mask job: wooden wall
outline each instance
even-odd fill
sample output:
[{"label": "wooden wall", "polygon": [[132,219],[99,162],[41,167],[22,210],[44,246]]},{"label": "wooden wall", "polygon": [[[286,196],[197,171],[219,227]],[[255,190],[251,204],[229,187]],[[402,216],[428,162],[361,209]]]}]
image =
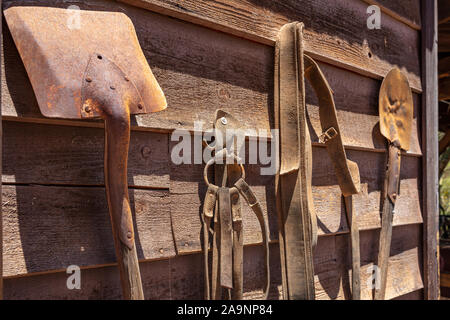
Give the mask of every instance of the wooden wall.
[{"label": "wooden wall", "polygon": [[[414,92],[415,112],[411,150],[405,156],[402,164],[401,193],[396,210],[388,278],[387,298],[423,298],[422,172],[421,131],[420,1],[304,0],[228,0],[14,1],[4,1],[4,6],[20,4],[66,7],[73,4],[85,9],[124,12],[132,19],[145,55],[168,100],[169,108],[161,113],[133,117],[128,173],[138,252],[146,299],[201,299],[203,295],[203,275],[200,237],[201,229],[200,216],[202,199],[206,190],[202,178],[203,165],[173,165],[170,160],[172,130],[181,128],[193,130],[194,121],[204,120],[206,129],[210,127],[217,107],[229,112],[241,120],[247,128],[273,129],[273,91],[274,43],[279,28],[285,23],[298,20],[306,23],[306,51],[317,59],[334,92],[343,139],[349,158],[357,162],[361,170],[362,191],[354,201],[361,231],[362,298],[371,299],[371,291],[368,286],[370,271],[377,256],[380,225],[380,199],[386,160],[386,146],[378,125],[378,96],[381,80],[393,66],[399,66],[407,75]],[[30,83],[6,25],[4,25],[1,98],[3,121],[3,204],[5,299],[118,299],[121,295],[106,201],[103,172],[103,131],[101,122],[46,119],[40,113]],[[307,98],[314,157],[313,189],[320,230],[319,243],[314,255],[317,299],[347,299],[351,297],[349,232],[342,201],[332,165],[324,148],[318,141],[320,130],[317,102],[309,87]],[[270,297],[277,300],[282,296],[273,177],[259,175],[259,166],[247,166],[250,182],[262,204],[270,226],[272,284]],[[263,279],[263,253],[257,220],[244,205],[245,243],[245,298],[261,298]],[[82,266],[82,290],[67,290],[65,269],[70,265]],[[382,4],[381,30],[369,30],[366,26],[368,4]]]}]

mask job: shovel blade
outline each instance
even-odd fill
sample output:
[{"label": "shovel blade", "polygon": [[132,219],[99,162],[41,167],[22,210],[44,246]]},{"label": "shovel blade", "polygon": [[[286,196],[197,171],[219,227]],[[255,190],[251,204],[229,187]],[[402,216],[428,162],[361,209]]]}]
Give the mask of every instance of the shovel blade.
[{"label": "shovel blade", "polygon": [[44,116],[69,119],[85,118],[82,112],[82,98],[81,91],[86,70],[91,56],[98,53],[106,57],[117,65],[138,90],[144,103],[144,107],[130,106],[130,114],[155,112],[165,109],[167,105],[165,97],[149,66],[141,48],[132,22],[125,14],[117,12],[103,12],[42,7],[11,7],[4,11],[5,18],[15,43],[26,69],[41,111]]},{"label": "shovel blade", "polygon": [[397,68],[391,70],[383,81],[380,92],[379,101],[380,128],[382,135],[386,137],[389,141],[393,142],[397,141],[400,147],[405,150],[409,150],[410,146],[411,135],[413,116],[413,100],[411,91],[408,80],[404,74]]}]

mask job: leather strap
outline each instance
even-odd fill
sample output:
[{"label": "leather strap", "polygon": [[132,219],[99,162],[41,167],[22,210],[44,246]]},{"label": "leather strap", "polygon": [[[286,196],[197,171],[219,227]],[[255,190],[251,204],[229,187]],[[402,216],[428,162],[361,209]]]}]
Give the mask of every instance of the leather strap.
[{"label": "leather strap", "polygon": [[359,230],[353,203],[352,195],[356,194],[360,192],[360,178],[358,165],[347,158],[343,144],[338,122],[332,91],[325,77],[316,62],[305,54],[305,76],[309,81],[315,92],[318,97],[320,120],[323,133],[320,138],[322,142],[326,145],[329,156],[334,166],[336,176],[342,193],[344,198],[348,224],[350,229],[352,264],[352,300],[360,300],[360,251]]},{"label": "leather strap", "polygon": [[243,237],[243,224],[241,210],[241,206],[239,192],[236,188],[231,188],[230,191],[233,222],[233,281],[232,300],[243,300],[243,244],[244,246]]},{"label": "leather strap", "polygon": [[232,289],[233,287],[233,281],[232,270],[233,262],[232,247],[233,235],[231,209],[230,188],[219,188],[218,195],[219,211],[218,209],[220,223],[221,227],[220,242],[220,283],[223,288]]},{"label": "leather strap", "polygon": [[291,23],[284,26],[281,30],[276,44],[275,77],[275,122],[280,134],[280,164],[276,179],[276,191],[280,230],[280,246],[282,262],[283,292],[285,298],[297,300],[311,300],[315,298],[313,260],[312,250],[317,238],[317,224],[313,205],[311,188],[312,158],[311,142],[306,121],[303,46],[302,23]]},{"label": "leather strap", "polygon": [[259,222],[262,234],[264,249],[265,273],[266,280],[264,294],[264,299],[267,299],[268,297],[270,285],[270,272],[269,251],[268,228],[265,220],[261,206],[252,190],[250,188],[248,184],[241,178],[234,184],[237,189],[245,199],[248,204],[255,214]]},{"label": "leather strap", "polygon": [[[243,299],[243,229],[240,199],[241,194],[255,214],[260,224],[262,234],[264,250],[265,272],[265,278],[264,299],[267,299],[270,285],[269,246],[268,233],[268,228],[264,218],[262,209],[255,195],[243,178],[239,178],[232,188],[220,187],[214,186],[207,181],[208,187],[205,197],[202,219],[203,223],[203,241],[205,276],[205,299],[221,299],[222,295],[222,288],[228,289],[228,298],[237,299]],[[209,264],[208,255],[210,224],[212,219],[214,219],[213,241],[213,253],[212,282],[209,281]],[[209,162],[205,170],[205,174],[210,164]],[[214,210],[214,204],[218,210]]]},{"label": "leather strap", "polygon": [[314,299],[314,287],[312,250],[317,240],[317,225],[311,192],[312,154],[311,141],[306,120],[306,110],[304,77],[306,77],[315,91],[319,101],[319,111],[322,130],[321,141],[326,145],[329,156],[334,166],[338,182],[346,204],[346,211],[351,232],[352,256],[352,293],[355,300],[360,298],[360,274],[359,233],[351,196],[358,193],[360,188],[359,170],[357,164],[347,159],[339,128],[332,91],[325,77],[317,64],[303,52],[303,23],[294,22],[286,25],[281,29],[276,46],[275,59],[275,123],[280,132],[280,166],[276,181],[277,202],[280,228],[280,249],[282,261],[283,292],[286,299]]}]

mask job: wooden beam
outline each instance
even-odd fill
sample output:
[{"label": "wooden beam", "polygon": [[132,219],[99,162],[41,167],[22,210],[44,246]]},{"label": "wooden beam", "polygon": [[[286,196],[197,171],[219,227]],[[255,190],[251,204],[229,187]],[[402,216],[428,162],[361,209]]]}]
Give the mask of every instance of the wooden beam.
[{"label": "wooden beam", "polygon": [[438,127],[438,77],[437,73],[438,61],[438,49],[437,45],[438,29],[437,25],[438,19],[438,5],[437,0],[422,0],[422,57],[423,105],[422,103],[423,117],[422,129],[423,137],[423,150],[425,155],[423,158],[423,187],[424,239],[423,251],[424,263],[424,281],[425,299],[430,300],[437,300],[439,297],[439,284],[438,273],[439,269],[437,256],[438,252],[438,237],[439,223],[438,216],[439,212],[438,199],[438,161],[439,157],[438,148],[438,137],[437,133]]},{"label": "wooden beam", "polygon": [[[0,206],[0,300],[4,299],[3,298],[3,237],[2,228],[3,230],[2,221],[2,210]],[[1,154],[2,146],[2,130],[1,107],[1,91],[0,94],[0,178],[2,174],[2,156],[1,158],[2,152]],[[0,17],[0,43],[2,43],[2,19],[3,15],[1,12]],[[1,180],[0,183],[0,204],[2,203],[1,190]],[[0,52],[0,62],[2,59],[2,52]],[[0,0],[0,8],[2,8],[2,0]],[[2,75],[0,71],[0,84]]]}]

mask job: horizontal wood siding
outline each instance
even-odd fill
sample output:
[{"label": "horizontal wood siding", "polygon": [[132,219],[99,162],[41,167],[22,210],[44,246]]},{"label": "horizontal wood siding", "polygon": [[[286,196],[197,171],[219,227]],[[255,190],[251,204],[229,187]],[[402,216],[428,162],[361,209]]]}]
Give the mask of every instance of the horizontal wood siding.
[{"label": "horizontal wood siding", "polygon": [[[360,165],[362,192],[353,199],[361,231],[362,298],[371,300],[370,277],[377,256],[380,221],[380,205],[386,161],[386,142],[379,132],[378,115],[378,95],[382,77],[394,66],[400,67],[408,76],[414,91],[414,119],[411,149],[402,160],[401,190],[396,209],[386,296],[391,299],[418,299],[423,297],[422,228],[422,90],[420,66],[420,8],[417,0],[403,0],[398,2],[363,0],[316,1],[190,0],[130,0],[110,1],[70,1],[83,9],[125,12],[134,23],[142,49],[168,100],[168,110],[154,114],[133,116],[129,158],[128,183],[145,295],[146,299],[201,299],[203,295],[203,278],[200,211],[206,189],[203,180],[203,165],[174,165],[170,157],[176,142],[171,142],[171,133],[177,129],[195,130],[194,121],[203,121],[203,130],[210,130],[215,110],[220,108],[240,119],[246,129],[269,130],[273,128],[273,93],[274,43],[279,28],[288,21],[302,20],[306,26],[306,45],[308,53],[317,59],[333,90],[345,147],[349,158]],[[119,299],[121,294],[106,200],[103,171],[104,134],[102,121],[71,121],[44,118],[40,112],[25,70],[6,25],[4,25],[1,71],[1,104],[3,119],[3,200],[5,299]],[[319,227],[319,244],[314,254],[316,290],[316,299],[349,299],[351,283],[349,229],[338,184],[326,150],[317,140],[321,133],[317,100],[309,84],[307,90],[308,117],[313,145],[313,192]],[[270,299],[281,299],[281,279],[273,176],[262,176],[260,165],[246,165],[248,180],[261,203],[270,228],[272,281]],[[247,206],[243,204],[245,256],[244,279],[245,299],[262,298],[263,276],[263,253],[258,222]],[[82,267],[82,290],[67,290],[65,269],[71,264]],[[367,30],[367,8],[371,3],[382,6],[382,30]],[[8,0],[5,5],[45,5],[67,7],[68,3],[54,0],[36,1]]]}]

